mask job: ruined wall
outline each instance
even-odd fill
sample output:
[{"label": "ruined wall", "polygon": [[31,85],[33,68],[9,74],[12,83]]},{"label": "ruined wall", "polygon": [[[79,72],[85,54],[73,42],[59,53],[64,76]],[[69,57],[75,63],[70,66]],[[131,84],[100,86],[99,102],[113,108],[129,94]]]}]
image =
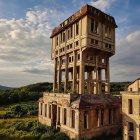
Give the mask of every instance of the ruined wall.
[{"label": "ruined wall", "polygon": [[133,92],[138,91],[140,91],[140,79],[137,80],[133,82],[133,83],[128,86],[128,91],[135,91]]},{"label": "ruined wall", "polygon": [[[134,92],[123,92],[122,97],[122,107],[123,123],[123,130],[124,130],[123,134],[124,140],[128,140],[128,138],[131,134],[133,136],[135,140],[139,140],[140,135],[139,135],[140,116],[140,94],[138,92],[132,93]],[[128,125],[129,122],[133,123],[134,127],[134,131],[133,132],[131,131],[130,133]],[[132,112],[130,115],[129,110],[130,107],[128,99],[129,100],[132,99]]]}]

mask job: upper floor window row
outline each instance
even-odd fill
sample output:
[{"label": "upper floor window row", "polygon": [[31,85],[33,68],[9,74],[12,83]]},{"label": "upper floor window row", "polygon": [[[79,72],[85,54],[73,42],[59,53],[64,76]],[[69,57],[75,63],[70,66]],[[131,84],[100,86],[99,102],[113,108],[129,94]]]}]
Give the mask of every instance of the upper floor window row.
[{"label": "upper floor window row", "polygon": [[104,46],[105,44],[105,48],[109,49],[113,49],[113,46],[111,44],[105,43]]},{"label": "upper floor window row", "polygon": [[75,28],[74,28],[72,24],[68,29],[67,29],[64,31],[60,33],[60,37],[58,34],[55,38],[55,39],[56,44],[54,45],[58,46],[59,42],[59,36],[60,38],[60,43],[62,43],[66,41],[67,40],[71,39],[75,33],[75,36],[79,35],[79,22],[77,22],[74,24]]}]

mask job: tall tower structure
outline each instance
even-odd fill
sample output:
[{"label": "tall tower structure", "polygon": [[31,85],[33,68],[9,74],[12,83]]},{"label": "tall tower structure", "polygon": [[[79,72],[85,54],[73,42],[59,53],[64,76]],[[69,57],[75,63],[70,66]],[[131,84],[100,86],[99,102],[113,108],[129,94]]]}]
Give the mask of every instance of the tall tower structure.
[{"label": "tall tower structure", "polygon": [[[39,100],[39,112],[38,117],[40,123],[58,128],[60,131],[65,133],[72,139],[80,140],[84,138],[90,139],[95,137],[96,138],[104,134],[114,136],[111,138],[117,138],[121,128],[121,101],[118,97],[110,95],[110,81],[109,58],[115,54],[115,29],[117,26],[113,17],[104,13],[101,11],[89,5],[85,5],[78,11],[63,22],[57,27],[52,31],[51,40],[52,38],[52,58],[54,61],[54,83],[53,88],[54,92],[50,93],[44,92],[42,97]],[[104,139],[109,139],[105,137]]]},{"label": "tall tower structure", "polygon": [[53,90],[59,92],[67,92],[72,91],[73,93],[77,93],[81,94],[85,93],[92,94],[90,93],[99,94],[103,94],[101,93],[110,94],[110,75],[109,58],[115,54],[115,28],[117,28],[116,22],[113,17],[89,5],[85,5],[78,11],[63,22],[57,27],[53,31],[51,36],[52,42],[52,58],[54,61],[54,81]]}]

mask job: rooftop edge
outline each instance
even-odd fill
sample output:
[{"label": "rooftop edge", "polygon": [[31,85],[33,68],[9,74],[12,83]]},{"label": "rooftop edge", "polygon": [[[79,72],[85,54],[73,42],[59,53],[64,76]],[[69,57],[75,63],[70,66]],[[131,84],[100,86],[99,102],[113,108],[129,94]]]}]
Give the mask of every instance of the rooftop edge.
[{"label": "rooftop edge", "polygon": [[96,19],[97,18],[102,22],[106,22],[112,24],[112,27],[113,25],[116,29],[118,26],[116,24],[114,17],[109,15],[94,7],[90,5],[87,4],[85,5],[78,11],[64,21],[58,26],[54,28],[50,37],[51,38],[53,37],[63,30],[68,27],[75,22],[82,18],[83,16],[88,15],[94,15]]}]

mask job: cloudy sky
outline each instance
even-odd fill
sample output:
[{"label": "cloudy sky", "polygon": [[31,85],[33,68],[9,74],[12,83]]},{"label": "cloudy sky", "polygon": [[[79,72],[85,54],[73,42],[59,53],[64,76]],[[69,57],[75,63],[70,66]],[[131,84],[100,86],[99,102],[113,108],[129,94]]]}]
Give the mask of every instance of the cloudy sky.
[{"label": "cloudy sky", "polygon": [[64,20],[76,11],[82,6],[87,3],[90,4],[115,17],[118,27],[116,31],[116,55],[111,58],[111,81],[130,81],[135,79],[140,76],[140,0],[76,0],[0,0],[0,85],[10,86],[15,87],[26,85],[33,83],[42,82],[52,82],[53,76],[53,63],[50,58],[51,44],[50,46],[51,41],[49,38],[52,29],[62,21]]}]

